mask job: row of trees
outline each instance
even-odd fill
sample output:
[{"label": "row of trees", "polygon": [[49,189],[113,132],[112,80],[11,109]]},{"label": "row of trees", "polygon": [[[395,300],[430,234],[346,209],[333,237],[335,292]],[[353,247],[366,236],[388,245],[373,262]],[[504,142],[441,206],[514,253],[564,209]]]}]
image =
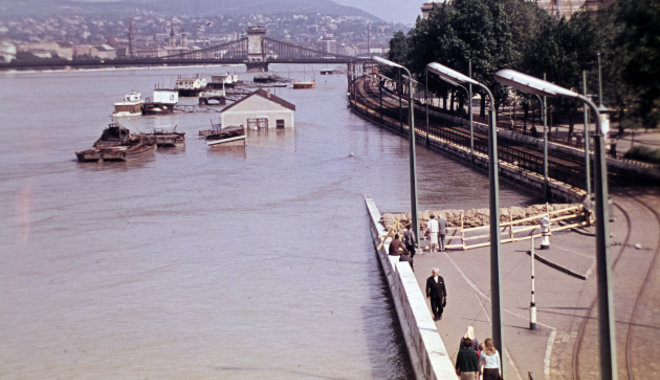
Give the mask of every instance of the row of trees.
[{"label": "row of trees", "polygon": [[[423,78],[426,63],[435,61],[464,73],[468,73],[468,61],[471,60],[473,77],[493,90],[499,104],[507,99],[507,91],[494,81],[494,73],[501,68],[511,68],[541,78],[546,74],[549,81],[582,93],[582,71],[587,70],[589,93],[598,93],[597,56],[601,56],[603,79],[603,103],[615,111],[613,116],[619,120],[623,128],[657,128],[660,122],[660,21],[660,3],[656,0],[617,0],[595,12],[575,13],[570,19],[553,17],[533,3],[521,0],[453,0],[435,8],[426,19],[418,19],[415,27],[406,34],[398,31],[390,41],[389,59],[409,67],[419,78]],[[454,90],[439,81],[428,81],[433,92],[444,94]],[[576,105],[564,100],[558,100],[556,106],[560,109],[575,109]]]}]

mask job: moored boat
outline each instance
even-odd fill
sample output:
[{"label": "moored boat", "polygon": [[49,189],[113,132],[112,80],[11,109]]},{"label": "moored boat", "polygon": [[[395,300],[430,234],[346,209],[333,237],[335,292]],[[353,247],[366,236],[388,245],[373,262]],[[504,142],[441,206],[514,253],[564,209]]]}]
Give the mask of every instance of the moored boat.
[{"label": "moored boat", "polygon": [[105,161],[129,161],[141,158],[155,151],[156,145],[144,140],[140,139],[139,136],[132,135],[128,129],[121,126],[113,120],[102,133],[91,148],[82,151],[76,152],[77,159],[81,162],[96,161],[100,162]]},{"label": "moored boat", "polygon": [[206,136],[208,146],[213,149],[232,148],[236,148],[245,147],[246,143],[246,135],[245,128],[242,126],[230,126],[219,129],[217,133]]},{"label": "moored boat", "polygon": [[130,161],[140,159],[155,151],[156,145],[140,141],[136,145],[101,147],[94,147],[75,153],[79,162],[84,162],[123,161]]},{"label": "moored boat", "polygon": [[176,127],[170,132],[166,131],[162,129],[155,129],[151,132],[141,133],[137,136],[143,141],[154,144],[158,147],[178,147],[184,145],[185,141],[185,132],[175,132]]},{"label": "moored boat", "polygon": [[197,77],[179,77],[176,81],[176,88],[178,92],[179,96],[185,97],[196,96],[208,85],[206,79]]},{"label": "moored boat", "polygon": [[293,84],[293,88],[296,89],[310,89],[315,88],[315,81],[313,80],[311,81],[294,81]]},{"label": "moored boat", "polygon": [[114,103],[114,110],[113,117],[123,117],[138,116],[142,114],[142,108],[145,101],[141,98],[141,94],[132,90],[127,94],[125,95],[123,100],[119,102]]},{"label": "moored boat", "polygon": [[147,99],[144,103],[142,110],[142,114],[169,114],[174,112],[174,107],[178,102],[178,91],[175,89],[164,89],[156,88],[153,93],[153,97]]}]

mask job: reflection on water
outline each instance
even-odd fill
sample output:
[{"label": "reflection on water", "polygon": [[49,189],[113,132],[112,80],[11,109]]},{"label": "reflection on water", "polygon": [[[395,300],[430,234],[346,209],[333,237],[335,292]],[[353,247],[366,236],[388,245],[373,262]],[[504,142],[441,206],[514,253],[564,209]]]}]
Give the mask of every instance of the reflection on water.
[{"label": "reflection on water", "polygon": [[[186,132],[185,148],[159,149],[147,160],[122,163],[75,163],[74,152],[90,146],[105,128],[115,100],[132,87],[141,92],[184,74],[206,76],[243,70],[242,66],[79,72],[0,76],[0,111],[4,121],[0,151],[0,286],[1,377],[52,378],[279,378],[409,378],[413,376],[373,250],[364,205],[364,194],[372,195],[383,212],[409,209],[407,142],[352,115],[345,105],[346,77],[329,75],[315,90],[298,92],[288,88],[275,89],[276,94],[297,106],[295,129],[249,131],[245,149],[213,152],[196,134],[219,115],[209,112],[130,118],[119,121],[134,132],[174,128]],[[488,207],[487,177],[419,147],[418,153],[420,208]],[[527,198],[504,186],[501,190],[502,206],[523,202]],[[285,77],[302,79],[302,69],[273,65]]]}]

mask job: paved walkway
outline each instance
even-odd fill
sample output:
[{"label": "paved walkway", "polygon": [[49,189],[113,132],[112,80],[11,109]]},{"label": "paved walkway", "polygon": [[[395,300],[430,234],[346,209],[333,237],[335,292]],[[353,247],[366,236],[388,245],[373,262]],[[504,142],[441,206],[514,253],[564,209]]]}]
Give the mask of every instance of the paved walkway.
[{"label": "paved walkway", "polygon": [[[596,276],[594,227],[574,232],[557,233],[550,238],[550,249],[540,250],[540,239],[535,240],[535,252],[538,256],[535,266],[535,279],[537,314],[536,330],[529,330],[529,308],[531,297],[531,276],[530,241],[501,245],[501,266],[504,343],[506,350],[506,360],[508,379],[527,379],[530,371],[535,379],[552,378],[572,378],[572,352],[578,329],[596,295]],[[490,271],[490,247],[466,251],[449,251],[441,253],[427,253],[415,256],[414,264],[416,277],[423,292],[425,282],[433,267],[438,267],[447,284],[448,301],[442,321],[436,322],[442,338],[453,361],[457,353],[460,339],[468,325],[472,325],[480,342],[491,336]],[[611,254],[612,260],[620,253],[616,246],[621,244],[626,219],[617,208],[612,224]],[[618,300],[628,297],[617,290],[614,294],[615,316],[618,320],[628,306]],[[621,267],[614,271],[615,281],[641,276],[633,270]],[[638,224],[649,217],[640,210],[631,210],[629,217]],[[657,251],[658,241],[657,234],[643,243],[646,250]],[[650,335],[660,340],[660,328],[651,324]],[[589,372],[598,371],[598,360],[592,360]],[[632,241],[628,250],[624,255],[635,254]],[[617,345],[627,339],[617,332]],[[622,376],[625,370],[625,363],[620,363],[619,371]],[[589,339],[596,339],[591,345],[597,347],[597,336]],[[623,354],[619,354],[619,363],[623,360]],[[658,200],[659,196],[655,193],[651,197]]]}]

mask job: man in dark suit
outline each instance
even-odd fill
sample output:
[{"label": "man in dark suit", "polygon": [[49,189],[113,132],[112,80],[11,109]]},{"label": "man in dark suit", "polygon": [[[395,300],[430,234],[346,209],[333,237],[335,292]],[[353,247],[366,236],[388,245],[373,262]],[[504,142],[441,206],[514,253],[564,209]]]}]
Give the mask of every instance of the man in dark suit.
[{"label": "man in dark suit", "polygon": [[432,268],[432,275],[427,279],[426,286],[426,296],[430,299],[432,312],[436,321],[441,320],[444,307],[445,307],[447,294],[445,284],[443,278],[439,274],[439,268]]}]

